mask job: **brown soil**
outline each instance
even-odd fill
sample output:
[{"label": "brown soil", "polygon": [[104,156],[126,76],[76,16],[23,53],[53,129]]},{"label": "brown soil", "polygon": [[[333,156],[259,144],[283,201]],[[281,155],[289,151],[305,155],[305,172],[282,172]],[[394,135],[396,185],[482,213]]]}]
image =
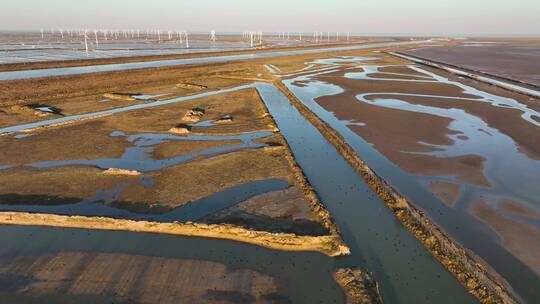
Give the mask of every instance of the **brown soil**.
[{"label": "brown soil", "polygon": [[470,98],[478,98],[474,95],[464,94],[460,88],[442,83],[415,83],[395,81],[388,82],[386,81],[360,81],[355,79],[351,79],[343,77],[345,71],[340,71],[333,74],[328,74],[321,78],[323,80],[339,86],[347,91],[352,90],[359,93],[379,93],[388,92],[420,94],[427,94],[447,96],[452,96]]},{"label": "brown soil", "polygon": [[248,269],[230,269],[225,265],[210,261],[179,259],[109,253],[61,252],[56,254],[37,257],[21,255],[15,258],[2,258],[0,265],[0,279],[3,283],[0,290],[9,291],[9,295],[3,300],[9,302],[13,299],[13,303],[33,299],[38,300],[43,303],[64,303],[69,299],[78,303],[178,303],[179,298],[186,303],[204,302],[209,303],[238,303],[248,301],[252,303],[266,303],[271,299],[279,298],[285,302],[288,297],[280,291],[280,285],[285,282],[278,282],[273,277]]},{"label": "brown soil", "polygon": [[[400,99],[415,104],[420,104],[445,108],[456,108],[463,109],[467,112],[483,119],[486,123],[511,137],[519,146],[519,148],[529,156],[534,158],[540,160],[540,142],[535,137],[530,135],[540,131],[540,127],[535,126],[521,118],[522,113],[521,111],[508,108],[499,107],[495,107],[487,103],[474,101],[453,100],[432,98],[413,97],[401,96]],[[379,98],[385,95],[378,95]]]},{"label": "brown soil", "polygon": [[383,67],[379,69],[382,72],[394,73],[407,74],[413,76],[418,76],[423,77],[427,76],[423,74],[411,69],[411,68],[403,66],[390,66],[386,67]]},{"label": "brown soil", "polygon": [[254,89],[247,89],[238,91],[200,98],[189,101],[154,107],[116,114],[106,118],[107,127],[112,130],[121,130],[128,134],[147,133],[168,133],[168,130],[180,123],[184,123],[183,118],[185,114],[193,108],[198,107],[202,108],[206,111],[200,120],[216,120],[225,115],[231,114],[234,118],[234,122],[224,125],[218,125],[206,127],[192,127],[190,131],[194,134],[201,134],[212,135],[249,133],[254,132],[273,130],[272,121],[270,117],[263,117],[266,111],[259,98],[257,91]]},{"label": "brown soil", "polygon": [[452,208],[454,207],[460,194],[460,188],[461,188],[459,184],[441,181],[433,181],[428,184],[429,189],[443,202],[449,207]]},{"label": "brown soil", "polygon": [[391,79],[410,80],[423,80],[423,78],[419,78],[414,76],[398,75],[393,74],[375,73],[371,73],[367,76],[381,79]]},{"label": "brown soil", "polygon": [[283,232],[294,233],[298,235],[323,235],[328,234],[328,231],[318,223],[318,218],[314,215],[302,193],[295,186],[285,190],[276,191],[260,195],[227,209],[204,218],[202,222],[210,224],[221,223],[228,223],[243,227],[275,232]]},{"label": "brown soil", "polygon": [[502,201],[499,206],[500,208],[506,212],[516,215],[524,217],[535,220],[540,220],[540,211],[529,208],[525,206],[521,203],[518,203],[511,200],[502,200]]},{"label": "brown soil", "polygon": [[52,161],[86,159],[109,158],[120,157],[123,153],[125,148],[132,145],[121,137],[110,137],[109,134],[115,129],[106,129],[104,121],[92,121],[84,124],[71,125],[60,128],[53,128],[45,132],[38,132],[32,136],[19,139],[9,136],[4,136],[0,137],[0,149],[2,153],[0,157],[0,163],[7,164],[26,164],[43,161]]},{"label": "brown soil", "polygon": [[351,130],[359,134],[367,141],[373,144],[378,150],[404,169],[414,174],[433,175],[450,175],[478,185],[489,185],[483,174],[483,157],[473,155],[450,158],[443,158],[414,154],[406,152],[424,152],[433,151],[433,148],[420,144],[419,141],[434,144],[452,144],[447,134],[454,134],[447,127],[451,121],[449,119],[421,113],[417,113],[385,108],[358,102],[355,97],[356,93],[352,92],[346,92],[339,95],[318,98],[317,102],[343,120],[356,120],[364,122],[366,126],[350,126]]},{"label": "brown soil", "polygon": [[153,154],[154,158],[159,159],[166,159],[185,154],[197,153],[203,150],[215,148],[223,146],[232,146],[239,145],[243,142],[239,140],[227,140],[225,141],[172,141],[156,145],[155,150]]},{"label": "brown soil", "polygon": [[106,175],[102,174],[103,170],[90,167],[70,167],[48,168],[35,168],[23,167],[2,170],[2,174],[0,174],[0,204],[52,204],[50,205],[76,203],[85,198],[93,197],[99,189],[111,189],[116,185],[123,182],[136,182],[138,177],[134,176],[116,175]]},{"label": "brown soil", "polygon": [[475,202],[470,211],[477,217],[488,225],[500,236],[502,245],[514,255],[537,273],[540,274],[540,257],[537,252],[540,252],[540,230],[536,227],[523,222],[512,220],[500,214],[493,208],[484,201],[480,200]]},{"label": "brown soil", "polygon": [[287,162],[283,156],[278,154],[268,154],[261,149],[251,151],[247,150],[203,161],[194,161],[167,168],[157,172],[147,174],[154,179],[155,183],[151,188],[138,184],[133,184],[127,187],[119,198],[128,209],[130,204],[148,206],[160,209],[167,209],[177,207],[192,202],[228,188],[252,181],[273,178],[279,178],[294,183],[294,178],[291,173]]}]

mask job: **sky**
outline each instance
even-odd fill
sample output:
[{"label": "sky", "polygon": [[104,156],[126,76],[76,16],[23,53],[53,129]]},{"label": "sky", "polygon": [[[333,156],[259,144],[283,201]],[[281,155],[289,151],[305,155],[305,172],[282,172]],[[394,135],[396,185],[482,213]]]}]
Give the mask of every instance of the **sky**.
[{"label": "sky", "polygon": [[235,32],[247,30],[261,30],[265,32],[289,31],[293,32],[332,31],[349,32],[359,34],[378,34],[455,35],[540,36],[540,0],[373,0],[369,1],[357,0],[0,0],[0,30],[33,30],[59,28],[118,29],[151,29],[200,31]]}]

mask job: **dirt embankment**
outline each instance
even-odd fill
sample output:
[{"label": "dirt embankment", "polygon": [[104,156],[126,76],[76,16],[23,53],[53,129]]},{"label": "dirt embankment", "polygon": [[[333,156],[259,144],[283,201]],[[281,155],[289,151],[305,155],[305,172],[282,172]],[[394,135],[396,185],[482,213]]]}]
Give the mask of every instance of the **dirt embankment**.
[{"label": "dirt embankment", "polygon": [[372,274],[368,270],[345,268],[343,269],[339,269],[334,272],[334,278],[344,290],[346,295],[346,304],[382,304],[383,302],[379,291],[378,284],[374,279]]},{"label": "dirt embankment", "polygon": [[88,229],[120,231],[126,231],[156,233],[184,236],[224,239],[243,242],[277,250],[300,251],[314,251],[323,253],[329,256],[340,256],[350,254],[349,249],[344,246],[336,246],[340,241],[338,236],[299,236],[292,234],[279,233],[279,234],[260,231],[255,231],[228,225],[209,225],[197,223],[162,223],[116,219],[99,217],[65,216],[46,214],[38,214],[19,212],[1,212],[0,217],[0,224],[11,225],[41,226]]},{"label": "dirt embankment", "polygon": [[436,226],[426,215],[401,195],[389,184],[369,168],[342,136],[319,118],[299,101],[282,83],[277,81],[275,85],[287,96],[296,107],[338,150],[351,165],[361,174],[368,184],[386,204],[389,209],[395,214],[399,221],[413,233],[445,268],[453,274],[464,287],[482,303],[512,303],[516,302],[503,285],[495,279],[494,275],[490,274],[479,258],[474,256],[456,243]]}]

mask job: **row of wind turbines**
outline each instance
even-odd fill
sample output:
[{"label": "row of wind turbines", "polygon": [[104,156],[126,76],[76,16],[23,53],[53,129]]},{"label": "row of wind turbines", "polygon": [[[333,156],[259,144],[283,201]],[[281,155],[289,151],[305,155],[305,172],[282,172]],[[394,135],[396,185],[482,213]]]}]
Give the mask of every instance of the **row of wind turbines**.
[{"label": "row of wind turbines", "polygon": [[[92,30],[84,29],[51,29],[47,32],[42,28],[40,31],[42,41],[53,39],[62,41],[66,40],[71,41],[75,39],[79,41],[83,41],[87,53],[90,51],[89,44],[94,43],[94,50],[98,48],[100,41],[129,40],[139,40],[163,42],[168,41],[173,41],[179,44],[184,44],[186,48],[190,49],[189,40],[189,33],[185,30],[170,30],[148,29],[144,30],[136,29],[112,30],[108,29],[96,29]],[[350,32],[343,33],[337,32],[334,33],[317,31],[312,33],[312,39],[309,39],[311,33],[295,32],[286,32],[268,33],[267,35],[286,41],[291,40],[319,43],[341,40],[350,41]],[[263,31],[244,31],[241,38],[252,47],[263,46]],[[216,31],[212,30],[209,34],[209,41],[216,42],[217,38]]]},{"label": "row of wind turbines", "polygon": [[[104,29],[100,30],[76,29],[57,29],[59,30],[51,29],[48,33],[41,29],[41,40],[52,39],[58,40],[58,38],[62,41],[67,40],[71,41],[74,39],[83,39],[86,52],[89,52],[89,41],[95,41],[95,47],[98,48],[100,39],[105,41],[122,40],[122,39],[129,40],[157,40],[158,42],[165,41],[174,41],[180,44],[185,44],[185,48],[189,48],[189,33],[184,30],[167,31],[157,30],[148,30],[144,31],[131,29],[132,30],[112,30]],[[215,42],[215,31],[212,31],[213,35],[211,39]]]},{"label": "row of wind turbines", "polygon": [[[313,38],[314,39],[310,40],[306,37],[309,37],[309,33],[304,34],[303,32],[278,32],[277,36],[279,40],[290,40],[312,42],[319,43],[335,41],[340,41],[340,37],[345,37],[341,40],[350,41],[351,37],[350,32],[343,33],[339,32],[335,32],[335,37],[332,32],[325,32],[317,31],[313,33]],[[263,38],[263,31],[246,31],[242,33],[244,39],[249,40],[251,47],[253,47],[256,45],[262,45]]]}]

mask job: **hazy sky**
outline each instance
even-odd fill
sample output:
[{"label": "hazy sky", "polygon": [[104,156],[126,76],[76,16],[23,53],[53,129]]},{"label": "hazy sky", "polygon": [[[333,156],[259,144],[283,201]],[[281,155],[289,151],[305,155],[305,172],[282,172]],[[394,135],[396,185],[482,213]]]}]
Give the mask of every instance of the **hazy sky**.
[{"label": "hazy sky", "polygon": [[348,31],[356,33],[472,34],[507,35],[515,34],[540,36],[540,0],[372,0],[368,1],[356,0],[0,0],[0,29],[79,28],[136,28],[185,29],[191,31],[204,31],[208,30],[225,31],[260,30],[267,31]]}]

